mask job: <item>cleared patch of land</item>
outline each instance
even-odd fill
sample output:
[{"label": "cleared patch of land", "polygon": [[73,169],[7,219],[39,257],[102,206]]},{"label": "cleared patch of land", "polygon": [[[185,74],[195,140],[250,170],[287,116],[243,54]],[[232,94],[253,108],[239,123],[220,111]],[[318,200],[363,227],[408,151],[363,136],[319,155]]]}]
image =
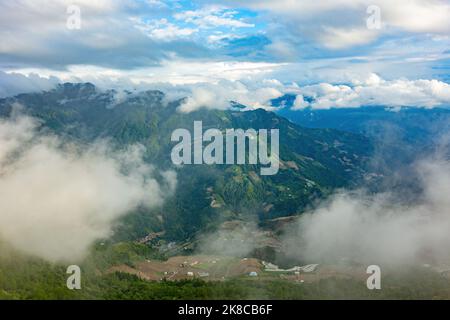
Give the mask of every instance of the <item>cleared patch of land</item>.
[{"label": "cleared patch of land", "polygon": [[125,265],[114,266],[107,271],[112,272],[122,272],[134,274],[144,279],[157,281],[166,280],[177,280],[197,278],[201,278],[205,280],[209,280],[218,281],[248,275],[253,272],[259,275],[263,271],[263,266],[259,260],[251,258],[237,259],[239,258],[216,256],[196,255],[194,256],[180,256],[172,257],[166,261],[152,260],[148,260],[137,263],[132,267]]},{"label": "cleared patch of land", "polygon": [[256,280],[271,280],[280,279],[292,282],[301,283],[310,283],[329,278],[352,279],[359,279],[364,280],[367,276],[364,266],[351,266],[330,265],[326,266],[318,265],[312,265],[300,267],[294,267],[288,270],[273,268],[276,265],[269,264],[254,258],[239,258],[222,256],[202,255],[194,255],[190,256],[177,256],[169,258],[167,261],[153,260],[147,260],[136,263],[132,266],[126,265],[120,265],[109,268],[108,273],[118,272],[122,272],[136,275],[143,279],[151,281],[160,281],[165,280],[172,281],[188,279],[200,278],[206,281],[221,281],[236,278],[246,278]]}]

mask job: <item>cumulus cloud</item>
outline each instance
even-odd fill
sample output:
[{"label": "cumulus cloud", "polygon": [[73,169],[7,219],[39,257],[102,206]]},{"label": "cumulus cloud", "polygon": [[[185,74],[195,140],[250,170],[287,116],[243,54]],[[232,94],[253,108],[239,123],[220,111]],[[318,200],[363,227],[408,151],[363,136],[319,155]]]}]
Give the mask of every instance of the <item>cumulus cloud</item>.
[{"label": "cumulus cloud", "polygon": [[309,106],[309,104],[304,98],[302,95],[297,95],[294,101],[293,105],[291,109],[294,110],[300,110],[305,108]]},{"label": "cumulus cloud", "polygon": [[155,178],[156,173],[153,167],[142,161],[143,147],[134,146],[124,151],[115,151],[105,142],[99,141],[89,146],[79,146],[40,130],[38,121],[29,117],[15,115],[10,119],[0,121],[0,238],[22,252],[44,258],[50,261],[61,261],[76,262],[83,258],[94,241],[110,236],[113,225],[118,219],[139,206],[150,207],[161,205],[166,195],[174,191],[176,179],[174,172],[164,172],[160,184]]},{"label": "cumulus cloud", "polygon": [[245,83],[238,81],[222,81],[217,84],[203,84],[191,85],[189,88],[188,96],[178,109],[182,112],[191,112],[201,108],[216,109],[228,109],[232,106],[230,102],[236,102],[246,106],[245,110],[257,109],[260,108],[271,109],[270,100],[281,96],[282,94],[279,89],[282,88],[282,84],[278,82],[262,82],[257,84]]},{"label": "cumulus cloud", "polygon": [[231,107],[230,100],[246,106],[245,111],[260,108],[272,111],[276,109],[270,102],[286,94],[294,94],[296,98],[291,108],[293,110],[298,110],[310,107],[314,109],[346,108],[366,106],[409,107],[418,107],[431,108],[450,105],[450,84],[434,79],[427,79],[409,80],[405,79],[385,80],[374,74],[372,74],[363,81],[355,80],[350,84],[340,84],[320,83],[312,85],[299,86],[295,83],[287,85],[275,79],[269,79],[254,81],[221,81],[216,84],[194,84],[187,87],[185,93],[188,97],[179,109],[183,112],[190,112],[200,108],[221,109],[227,109]]},{"label": "cumulus cloud", "polygon": [[299,258],[305,261],[324,262],[337,261],[347,259],[372,264],[404,265],[421,263],[438,264],[450,261],[450,233],[450,204],[448,195],[450,191],[450,161],[435,158],[418,162],[416,169],[423,192],[415,203],[402,203],[402,196],[391,192],[373,195],[363,192],[340,192],[314,210],[303,215],[293,229],[285,235],[283,241],[290,256]]},{"label": "cumulus cloud", "polygon": [[[422,79],[415,80],[399,79],[390,81],[381,79],[378,75],[373,74],[364,81],[356,81],[351,85],[335,85],[327,83],[322,83],[299,88],[299,94],[293,107],[294,110],[309,107],[316,109],[324,109],[344,107],[377,106],[388,106],[397,107],[406,106],[431,108],[450,104],[450,84],[433,79],[432,80]],[[313,98],[310,103],[305,103],[305,97]]]}]

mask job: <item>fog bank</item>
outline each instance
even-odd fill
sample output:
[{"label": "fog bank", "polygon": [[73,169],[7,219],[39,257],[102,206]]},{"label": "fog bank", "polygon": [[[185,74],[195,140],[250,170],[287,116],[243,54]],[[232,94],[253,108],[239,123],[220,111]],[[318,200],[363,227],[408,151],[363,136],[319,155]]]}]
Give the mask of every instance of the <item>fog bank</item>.
[{"label": "fog bank", "polygon": [[419,263],[441,263],[450,261],[450,165],[448,161],[436,158],[418,161],[414,168],[423,191],[414,202],[403,203],[400,195],[390,192],[372,195],[364,191],[352,192],[344,191],[335,195],[311,212],[304,214],[285,236],[283,242],[288,255],[310,262],[336,261],[343,258],[367,263],[400,265]]},{"label": "fog bank", "polygon": [[176,180],[174,172],[166,172],[162,174],[164,182],[160,185],[154,177],[154,169],[142,160],[143,146],[133,146],[121,152],[115,151],[104,141],[98,141],[89,146],[81,146],[67,142],[56,136],[42,132],[36,119],[23,116],[13,116],[7,120],[0,120],[0,238],[22,252],[40,257],[52,261],[77,261],[83,258],[94,241],[110,236],[113,224],[116,220],[139,206],[153,207],[161,205],[166,195],[174,191]]}]

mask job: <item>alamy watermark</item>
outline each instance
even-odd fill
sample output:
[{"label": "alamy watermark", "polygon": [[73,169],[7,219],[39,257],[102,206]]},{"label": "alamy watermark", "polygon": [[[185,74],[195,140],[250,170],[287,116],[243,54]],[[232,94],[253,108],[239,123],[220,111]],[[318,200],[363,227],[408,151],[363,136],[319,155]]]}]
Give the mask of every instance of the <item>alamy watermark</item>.
[{"label": "alamy watermark", "polygon": [[367,288],[370,290],[380,290],[381,288],[381,268],[377,265],[371,265],[367,267],[366,272],[367,274],[371,274],[368,278],[366,282]]},{"label": "alamy watermark", "polygon": [[369,30],[377,30],[381,29],[381,9],[379,6],[375,5],[371,5],[367,7],[366,12],[369,15],[366,20],[366,25]]},{"label": "alamy watermark", "polygon": [[[268,142],[269,134],[269,130],[265,129],[256,130],[254,129],[226,129],[224,133],[218,129],[211,128],[203,132],[203,126],[202,121],[194,121],[193,136],[189,130],[182,128],[174,130],[171,136],[171,142],[180,142],[173,147],[171,154],[172,161],[175,165],[204,164],[212,165],[215,164],[249,164],[254,165],[261,164],[260,175],[274,175],[278,173],[279,167],[279,129],[270,129],[270,151]],[[207,143],[206,147],[203,143]]]},{"label": "alamy watermark", "polygon": [[69,290],[80,290],[81,288],[81,268],[76,265],[72,265],[67,268],[66,274],[70,274],[66,282],[66,285]]},{"label": "alamy watermark", "polygon": [[79,6],[75,5],[72,5],[68,6],[66,11],[68,16],[66,22],[66,27],[70,30],[80,30],[81,28],[81,9]]}]

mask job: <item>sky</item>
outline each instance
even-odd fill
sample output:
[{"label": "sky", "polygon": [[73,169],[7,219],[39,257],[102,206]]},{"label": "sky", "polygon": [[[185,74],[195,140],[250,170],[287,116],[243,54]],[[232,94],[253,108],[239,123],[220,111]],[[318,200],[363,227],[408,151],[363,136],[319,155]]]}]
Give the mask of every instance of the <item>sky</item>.
[{"label": "sky", "polygon": [[[222,108],[228,99],[238,98],[251,108],[270,107],[267,101],[286,93],[297,94],[294,110],[306,107],[325,108],[379,103],[394,106],[415,105],[427,108],[450,104],[450,0],[335,0],[331,1],[301,0],[222,0],[218,1],[162,0],[0,0],[0,96],[6,96],[25,91],[46,89],[61,81],[90,81],[102,87],[162,88],[190,96],[193,109],[218,100],[217,107]],[[310,95],[315,99],[313,104],[309,100]]]}]

